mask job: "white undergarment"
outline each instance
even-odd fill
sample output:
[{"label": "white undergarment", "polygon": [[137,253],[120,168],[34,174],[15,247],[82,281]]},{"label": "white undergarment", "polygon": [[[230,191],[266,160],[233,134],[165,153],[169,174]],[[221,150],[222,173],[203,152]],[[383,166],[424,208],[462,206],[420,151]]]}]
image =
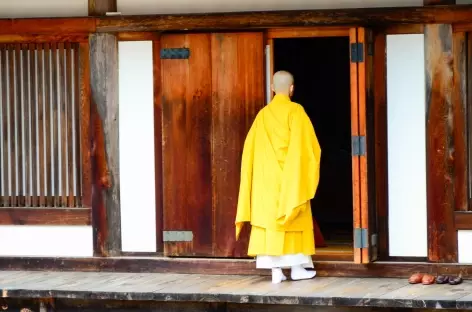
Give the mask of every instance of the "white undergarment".
[{"label": "white undergarment", "polygon": [[304,255],[300,253],[300,254],[291,255],[275,256],[260,255],[256,257],[256,268],[259,269],[285,268],[289,268],[293,266],[300,265],[305,268],[314,268],[313,262],[311,256]]}]

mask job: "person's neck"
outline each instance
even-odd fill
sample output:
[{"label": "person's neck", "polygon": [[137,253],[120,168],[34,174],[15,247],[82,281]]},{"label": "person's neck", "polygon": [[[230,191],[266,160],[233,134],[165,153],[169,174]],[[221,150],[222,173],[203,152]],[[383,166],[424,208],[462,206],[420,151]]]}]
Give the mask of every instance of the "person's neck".
[{"label": "person's neck", "polygon": [[278,92],[274,95],[281,97],[285,97],[290,99],[290,97],[289,93],[283,92]]}]

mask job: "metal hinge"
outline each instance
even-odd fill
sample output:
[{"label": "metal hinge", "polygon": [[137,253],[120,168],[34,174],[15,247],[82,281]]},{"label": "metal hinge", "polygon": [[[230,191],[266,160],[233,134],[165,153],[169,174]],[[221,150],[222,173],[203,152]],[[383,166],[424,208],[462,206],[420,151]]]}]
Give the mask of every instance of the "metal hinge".
[{"label": "metal hinge", "polygon": [[188,59],[190,56],[190,50],[187,48],[165,48],[161,49],[160,54],[161,59]]},{"label": "metal hinge", "polygon": [[166,242],[192,242],[193,240],[193,232],[191,231],[163,231],[163,241]]},{"label": "metal hinge", "polygon": [[364,156],[366,153],[366,137],[364,136],[352,136],[352,156]]},{"label": "metal hinge", "polygon": [[359,63],[364,61],[364,43],[351,43],[351,62],[354,63]]},{"label": "metal hinge", "polygon": [[354,248],[365,248],[369,247],[368,234],[368,230],[363,228],[355,228],[354,231]]}]

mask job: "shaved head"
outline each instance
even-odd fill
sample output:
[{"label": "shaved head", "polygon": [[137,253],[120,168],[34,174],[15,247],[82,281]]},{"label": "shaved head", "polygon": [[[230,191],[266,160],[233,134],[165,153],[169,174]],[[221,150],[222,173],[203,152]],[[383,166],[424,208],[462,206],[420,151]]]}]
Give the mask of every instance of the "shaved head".
[{"label": "shaved head", "polygon": [[277,94],[284,94],[290,96],[292,95],[294,86],[294,79],[291,73],[290,73],[286,71],[279,71],[274,74],[273,79],[273,87],[272,85],[273,91]]}]

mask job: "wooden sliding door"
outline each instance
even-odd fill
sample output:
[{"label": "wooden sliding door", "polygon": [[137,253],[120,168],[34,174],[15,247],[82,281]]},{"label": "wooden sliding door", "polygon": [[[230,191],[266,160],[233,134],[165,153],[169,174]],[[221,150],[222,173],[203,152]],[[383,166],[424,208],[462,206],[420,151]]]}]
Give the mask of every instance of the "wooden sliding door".
[{"label": "wooden sliding door", "polygon": [[239,187],[240,161],[244,140],[255,115],[264,104],[263,63],[263,37],[261,33],[208,33],[204,34],[182,34],[162,35],[161,40],[161,71],[163,122],[163,152],[164,252],[170,256],[244,257],[247,251],[248,231],[244,233],[239,242],[235,241],[234,224]]}]

